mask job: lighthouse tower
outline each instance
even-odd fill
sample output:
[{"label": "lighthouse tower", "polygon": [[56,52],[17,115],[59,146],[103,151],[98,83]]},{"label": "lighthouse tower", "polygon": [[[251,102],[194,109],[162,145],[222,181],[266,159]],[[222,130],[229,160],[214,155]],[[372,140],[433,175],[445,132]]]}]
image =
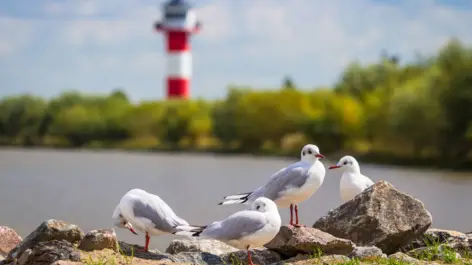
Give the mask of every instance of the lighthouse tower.
[{"label": "lighthouse tower", "polygon": [[192,71],[192,61],[191,50],[189,40],[191,34],[199,32],[200,26],[200,22],[197,21],[196,15],[187,1],[181,0],[171,0],[163,4],[163,17],[161,21],[155,23],[155,29],[159,32],[163,33],[166,39],[166,47],[167,53],[166,64],[167,78],[166,76],[167,98],[188,98],[190,93],[190,82]]}]

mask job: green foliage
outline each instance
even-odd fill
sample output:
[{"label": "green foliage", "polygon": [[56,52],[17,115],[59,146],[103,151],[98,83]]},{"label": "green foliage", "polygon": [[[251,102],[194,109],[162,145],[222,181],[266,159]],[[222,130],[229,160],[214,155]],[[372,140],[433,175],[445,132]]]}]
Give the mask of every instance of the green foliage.
[{"label": "green foliage", "polygon": [[66,145],[74,147],[89,146],[139,148],[217,149],[250,152],[275,152],[292,155],[304,140],[320,145],[322,152],[348,151],[354,154],[367,153],[398,159],[417,161],[435,161],[451,167],[459,167],[472,164],[472,54],[472,49],[454,38],[438,51],[436,55],[428,57],[419,56],[412,62],[400,64],[399,57],[382,54],[377,62],[365,66],[355,61],[347,67],[333,88],[320,88],[310,91],[297,89],[290,77],[284,77],[282,89],[272,90],[254,90],[244,87],[231,87],[225,99],[210,102],[201,100],[175,100],[132,103],[123,91],[117,89],[108,95],[86,95],[73,91],[63,93],[48,101],[29,95],[3,98],[0,102],[0,143],[20,145]]}]

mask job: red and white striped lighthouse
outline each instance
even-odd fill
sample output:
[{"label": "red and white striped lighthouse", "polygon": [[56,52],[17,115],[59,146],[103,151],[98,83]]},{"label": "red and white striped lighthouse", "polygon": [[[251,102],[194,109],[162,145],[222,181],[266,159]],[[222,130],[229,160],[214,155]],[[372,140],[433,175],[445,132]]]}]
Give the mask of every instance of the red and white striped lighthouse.
[{"label": "red and white striped lighthouse", "polygon": [[192,59],[189,39],[191,35],[198,32],[200,28],[200,24],[197,20],[195,12],[191,8],[190,4],[183,0],[172,0],[163,4],[163,20],[154,24],[156,30],[165,34],[167,50],[166,67],[167,75],[166,79],[167,93],[167,98],[188,98],[190,93],[190,81],[192,73]]}]

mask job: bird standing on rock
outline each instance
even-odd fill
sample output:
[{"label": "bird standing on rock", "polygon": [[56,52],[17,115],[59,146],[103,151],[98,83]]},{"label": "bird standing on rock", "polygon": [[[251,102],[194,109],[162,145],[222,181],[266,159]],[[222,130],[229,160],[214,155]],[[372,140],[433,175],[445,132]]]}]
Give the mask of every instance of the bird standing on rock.
[{"label": "bird standing on rock", "polygon": [[172,233],[178,235],[183,235],[197,237],[203,237],[218,240],[224,243],[239,249],[246,249],[248,256],[248,265],[254,265],[250,253],[250,248],[262,247],[276,236],[280,229],[281,225],[281,218],[276,205],[272,200],[262,197],[258,197],[252,204],[250,209],[237,212],[233,214],[221,221],[217,221],[205,226],[195,226],[189,225],[175,227],[179,231]]},{"label": "bird standing on rock", "polygon": [[188,222],[176,215],[170,207],[158,196],[147,192],[141,189],[132,189],[123,196],[120,201],[114,212],[113,217],[115,225],[119,227],[126,227],[135,234],[138,234],[134,231],[133,226],[139,230],[145,232],[145,244],[144,249],[138,249],[139,252],[147,252],[149,247],[150,240],[150,236],[156,236],[164,234],[169,234],[178,231],[175,226],[188,225]]},{"label": "bird standing on rock", "polygon": [[[290,206],[290,225],[300,228],[298,212],[298,204],[310,198],[322,184],[325,176],[326,171],[324,165],[318,160],[325,157],[320,152],[318,146],[311,144],[307,144],[301,149],[301,160],[282,169],[272,175],[266,184],[251,192],[227,196],[223,198],[226,200],[218,204],[248,204],[260,197],[265,197],[274,201],[278,207],[285,208]],[[295,224],[293,221],[295,209]]]},{"label": "bird standing on rock", "polygon": [[360,167],[357,161],[354,157],[348,155],[341,158],[337,164],[329,167],[329,169],[333,169],[342,168],[343,172],[340,182],[340,196],[344,203],[352,199],[356,196],[361,193],[366,189],[375,184],[371,179],[364,175],[360,171]]}]

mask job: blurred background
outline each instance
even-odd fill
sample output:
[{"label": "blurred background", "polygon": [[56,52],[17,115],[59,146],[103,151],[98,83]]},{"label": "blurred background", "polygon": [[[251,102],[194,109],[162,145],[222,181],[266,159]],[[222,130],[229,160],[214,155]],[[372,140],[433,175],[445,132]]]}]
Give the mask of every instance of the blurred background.
[{"label": "blurred background", "polygon": [[[216,205],[223,196],[251,190],[261,185],[276,171],[299,158],[301,147],[307,143],[317,144],[328,159],[322,162],[328,167],[346,153],[355,156],[360,162],[362,172],[376,181],[385,180],[424,202],[433,215],[433,227],[471,231],[472,212],[463,209],[471,198],[472,174],[472,5],[470,1],[307,0],[281,1],[217,0],[194,1],[194,10],[202,25],[200,32],[191,36],[192,73],[189,97],[168,99],[166,95],[166,38],[153,29],[155,22],[163,19],[160,1],[130,0],[85,0],[51,1],[4,0],[0,4],[0,224],[10,226],[24,237],[45,219],[54,218],[77,224],[85,231],[112,226],[111,215],[121,196],[131,188],[141,188],[159,195],[182,217],[195,224],[204,224],[222,218],[244,207]],[[300,207],[301,222],[310,225],[330,209],[339,206],[339,171],[328,171],[322,189]],[[117,228],[120,239],[144,245],[144,237]],[[173,235],[151,238],[151,246],[165,249]],[[288,209],[280,209],[284,222],[288,223]]]}]

